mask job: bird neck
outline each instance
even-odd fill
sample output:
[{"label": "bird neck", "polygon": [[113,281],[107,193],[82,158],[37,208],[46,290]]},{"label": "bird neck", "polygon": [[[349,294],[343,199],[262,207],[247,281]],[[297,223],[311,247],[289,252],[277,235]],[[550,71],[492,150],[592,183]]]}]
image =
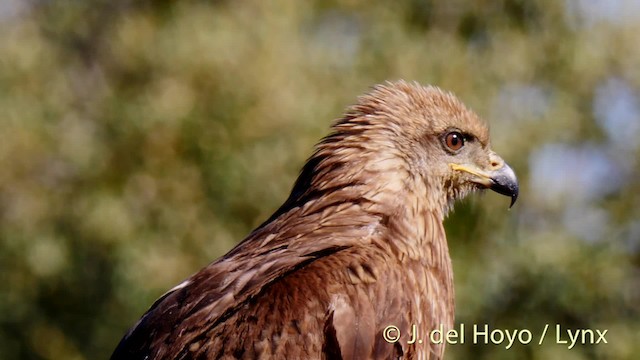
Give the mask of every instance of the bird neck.
[{"label": "bird neck", "polygon": [[[328,214],[333,212],[332,208],[349,204],[358,204],[359,211],[365,212],[372,226],[381,219],[388,219],[404,229],[403,233],[408,235],[401,240],[421,246],[434,240],[425,226],[435,226],[439,232],[447,209],[447,198],[442,188],[426,181],[416,167],[406,156],[406,149],[401,151],[397,144],[387,141],[392,136],[376,136],[375,133],[367,135],[368,141],[362,141],[361,137],[338,132],[319,144],[316,151],[303,168],[288,199],[265,224],[270,222],[282,214],[296,208],[305,208],[304,214],[311,215],[317,208]],[[339,221],[347,225],[348,216]],[[361,225],[362,217],[358,216],[356,221]],[[439,179],[430,179],[436,183]]]}]

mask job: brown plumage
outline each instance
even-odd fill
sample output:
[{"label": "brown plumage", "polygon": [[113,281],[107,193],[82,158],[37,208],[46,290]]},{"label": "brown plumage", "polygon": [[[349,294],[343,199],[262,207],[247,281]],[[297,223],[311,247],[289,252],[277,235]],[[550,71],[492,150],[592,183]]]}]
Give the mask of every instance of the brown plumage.
[{"label": "brown plumage", "polygon": [[[322,140],[304,167],[288,199],[273,215],[226,255],[212,263],[161,297],[120,342],[111,359],[216,359],[220,358],[359,359],[440,359],[445,346],[430,343],[425,335],[423,343],[408,344],[414,324],[420,336],[443,324],[445,330],[454,326],[454,294],[451,262],[442,222],[454,201],[475,189],[488,188],[512,197],[512,204],[517,196],[517,181],[513,172],[490,148],[488,130],[485,124],[452,95],[436,88],[397,82],[377,86],[368,94],[362,96],[332,128],[331,134]],[[394,343],[386,342],[381,331],[390,324],[400,329],[401,339]]]}]

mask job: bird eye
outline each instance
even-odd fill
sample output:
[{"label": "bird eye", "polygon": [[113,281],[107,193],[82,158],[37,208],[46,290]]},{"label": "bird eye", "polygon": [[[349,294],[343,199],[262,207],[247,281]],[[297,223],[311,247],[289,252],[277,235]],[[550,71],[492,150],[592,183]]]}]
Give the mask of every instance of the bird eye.
[{"label": "bird eye", "polygon": [[448,148],[453,151],[456,151],[460,149],[464,146],[464,138],[462,134],[454,131],[447,134],[445,138],[445,143]]}]

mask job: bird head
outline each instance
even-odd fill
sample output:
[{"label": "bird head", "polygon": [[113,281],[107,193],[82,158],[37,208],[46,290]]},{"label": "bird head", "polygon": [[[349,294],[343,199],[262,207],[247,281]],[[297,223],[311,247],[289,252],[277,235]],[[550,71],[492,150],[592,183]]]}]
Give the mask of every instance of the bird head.
[{"label": "bird head", "polygon": [[[377,163],[392,164],[391,158],[400,159],[406,170],[400,177],[404,177],[402,186],[411,187],[411,182],[420,183],[427,194],[437,198],[429,199],[447,211],[453,202],[478,189],[489,189],[511,198],[511,207],[518,197],[518,182],[514,171],[490,147],[489,132],[485,123],[452,94],[431,86],[422,86],[401,81],[377,86],[369,93],[359,98],[358,103],[349,109],[345,117],[334,125],[334,134],[325,139],[325,143],[331,145],[337,140],[344,145],[357,138],[360,157],[366,158],[368,153],[374,154],[364,162],[364,167],[375,168]],[[388,172],[399,169],[403,166],[390,167]]]}]

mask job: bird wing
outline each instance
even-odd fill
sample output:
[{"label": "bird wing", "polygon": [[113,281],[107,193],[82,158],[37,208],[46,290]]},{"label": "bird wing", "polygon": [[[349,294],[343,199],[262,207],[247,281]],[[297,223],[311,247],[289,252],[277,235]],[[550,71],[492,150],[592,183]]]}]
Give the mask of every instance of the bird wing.
[{"label": "bird wing", "polygon": [[[410,341],[412,337],[412,325],[416,323],[417,315],[411,305],[411,297],[416,290],[406,280],[401,268],[387,268],[385,273],[377,273],[377,280],[367,286],[355,286],[347,293],[334,296],[329,306],[328,313],[324,327],[325,347],[323,351],[328,358],[352,359],[389,359],[408,358],[420,348],[427,349],[426,354],[430,353],[431,344],[425,343],[412,345]],[[390,333],[385,334],[391,328]]]},{"label": "bird wing", "polygon": [[[124,337],[112,355],[112,359],[133,358],[158,358],[173,357],[188,350],[189,345],[235,313],[245,303],[275,281],[312,263],[317,260],[331,255],[355,245],[365,243],[371,235],[371,216],[365,216],[348,204],[338,205],[340,212],[333,208],[330,214],[311,209],[315,204],[311,203],[284,214],[276,220],[259,228],[224,257],[206,267],[158,299]],[[349,218],[348,225],[344,218]]]}]

